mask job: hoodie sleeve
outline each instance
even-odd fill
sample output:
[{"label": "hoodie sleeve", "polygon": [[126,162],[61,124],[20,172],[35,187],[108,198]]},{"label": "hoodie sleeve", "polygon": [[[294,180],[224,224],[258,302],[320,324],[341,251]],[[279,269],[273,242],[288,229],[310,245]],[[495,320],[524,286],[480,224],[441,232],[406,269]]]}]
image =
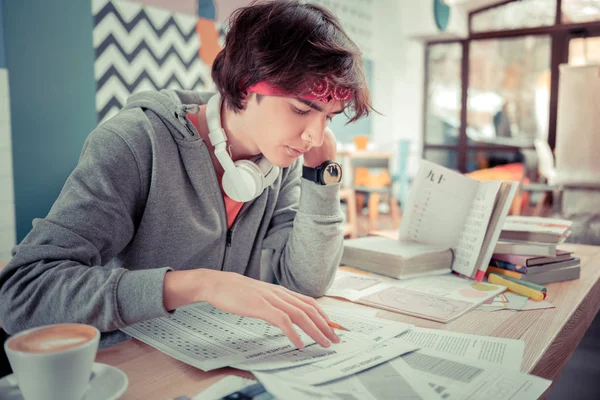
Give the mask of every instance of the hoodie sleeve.
[{"label": "hoodie sleeve", "polygon": [[283,179],[275,211],[272,218],[269,231],[263,243],[263,247],[274,251],[271,261],[275,277],[282,285],[294,291],[314,297],[322,296],[331,284],[341,258],[343,247],[343,215],[341,211],[339,198],[340,184],[332,185],[320,185],[301,178],[302,164],[300,159],[291,166],[287,175]]},{"label": "hoodie sleeve", "polygon": [[77,166],[67,180],[60,194],[46,218],[34,220],[32,230],[13,251],[13,260],[0,272],[0,319],[5,330],[10,333],[41,325],[66,322],[77,322],[91,324],[105,332],[117,329],[138,321],[168,314],[163,305],[162,293],[164,276],[168,267],[136,271],[102,266],[119,253],[133,237],[136,217],[143,211],[143,195],[136,158],[127,143],[116,133],[107,128],[106,124],[93,132],[87,139]]}]

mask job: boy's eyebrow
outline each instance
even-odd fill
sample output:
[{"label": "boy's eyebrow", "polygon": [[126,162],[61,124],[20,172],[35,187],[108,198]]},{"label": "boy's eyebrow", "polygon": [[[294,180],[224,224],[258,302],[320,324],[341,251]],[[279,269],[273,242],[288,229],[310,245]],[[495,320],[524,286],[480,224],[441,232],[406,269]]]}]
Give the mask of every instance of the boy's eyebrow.
[{"label": "boy's eyebrow", "polygon": [[[317,104],[316,104],[313,102],[312,101],[297,97],[296,100],[297,100],[310,107],[320,112],[323,112],[323,109]],[[343,107],[342,109],[337,111],[331,112],[333,114],[340,114],[344,111]]]}]

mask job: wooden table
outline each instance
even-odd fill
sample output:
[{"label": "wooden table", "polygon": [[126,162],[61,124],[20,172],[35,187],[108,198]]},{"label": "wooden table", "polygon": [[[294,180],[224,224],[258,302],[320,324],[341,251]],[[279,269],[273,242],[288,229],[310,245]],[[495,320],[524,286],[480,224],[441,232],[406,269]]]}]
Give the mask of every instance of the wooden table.
[{"label": "wooden table", "polygon": [[[556,381],[596,314],[600,306],[600,247],[568,244],[560,247],[573,251],[581,258],[582,266],[581,279],[548,285],[548,300],[557,306],[553,309],[514,312],[507,310],[494,312],[474,311],[448,324],[444,324],[380,310],[379,317],[413,324],[417,326],[459,332],[524,340],[526,344],[522,371]],[[248,373],[227,368],[209,372],[204,372],[171,358],[136,340],[131,340],[100,351],[96,361],[116,366],[123,370],[129,377],[129,388],[122,399],[166,399],[183,395],[193,397],[205,388],[228,374],[250,377]],[[351,308],[363,308],[363,306],[330,298],[320,298],[319,303],[343,305]]]}]

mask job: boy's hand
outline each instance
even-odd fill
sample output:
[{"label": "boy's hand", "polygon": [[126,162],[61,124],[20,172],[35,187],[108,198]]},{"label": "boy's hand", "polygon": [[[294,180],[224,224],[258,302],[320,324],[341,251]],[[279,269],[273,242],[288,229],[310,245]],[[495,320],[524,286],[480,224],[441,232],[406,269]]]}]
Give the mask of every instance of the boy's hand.
[{"label": "boy's hand", "polygon": [[331,129],[327,128],[324,130],[322,143],[312,143],[312,148],[304,154],[304,165],[314,168],[328,160],[336,160],[337,151],[336,140],[334,135]]}]

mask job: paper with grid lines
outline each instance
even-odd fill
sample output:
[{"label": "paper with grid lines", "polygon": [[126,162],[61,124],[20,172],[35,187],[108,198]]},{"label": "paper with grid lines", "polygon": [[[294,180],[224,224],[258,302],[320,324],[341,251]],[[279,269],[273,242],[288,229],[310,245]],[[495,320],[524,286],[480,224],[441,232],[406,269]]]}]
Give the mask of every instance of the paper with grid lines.
[{"label": "paper with grid lines", "polygon": [[[311,356],[316,360],[340,354],[335,345],[325,349],[318,345],[307,335],[296,326],[297,331],[306,347],[300,352],[279,329],[259,319],[243,317],[219,310],[208,303],[197,303],[177,310],[173,315],[141,322],[122,329],[126,333],[143,342],[176,359],[206,371],[237,364],[246,363],[286,353],[285,357],[289,362],[290,366],[294,365],[299,356],[306,358]],[[391,338],[405,331],[410,325],[374,318],[364,317],[333,311],[328,314],[331,319],[353,331],[353,335],[360,335],[361,341],[355,340],[357,346],[347,346],[340,348],[341,352],[350,353],[359,349],[358,344],[363,344],[366,339],[374,344]],[[283,360],[279,356],[276,363],[280,368]]]}]

